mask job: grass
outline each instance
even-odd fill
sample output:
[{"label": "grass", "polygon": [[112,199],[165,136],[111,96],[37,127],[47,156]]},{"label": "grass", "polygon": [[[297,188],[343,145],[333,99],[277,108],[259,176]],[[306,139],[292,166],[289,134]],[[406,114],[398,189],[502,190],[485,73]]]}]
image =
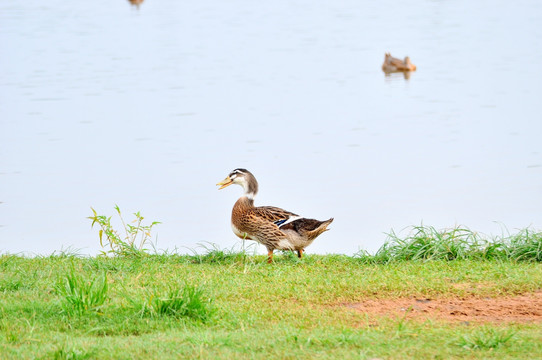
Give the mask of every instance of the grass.
[{"label": "grass", "polygon": [[524,229],[517,234],[509,236],[507,240],[509,257],[513,259],[525,261],[535,261],[542,262],[542,232],[532,231],[528,229]]},{"label": "grass", "polygon": [[385,263],[393,261],[423,260],[421,261],[467,259],[525,261],[542,262],[542,232],[533,231],[528,229],[522,230],[516,234],[491,238],[472,231],[466,227],[461,227],[439,230],[429,226],[413,226],[406,237],[400,237],[393,231],[389,234],[386,242],[373,256],[364,251],[359,252],[356,256],[364,262]]},{"label": "grass", "polygon": [[56,360],[77,360],[90,359],[94,358],[93,354],[80,349],[74,348],[67,346],[60,346],[59,348],[53,351],[49,352],[45,357]]},{"label": "grass", "polygon": [[108,298],[108,290],[107,277],[105,272],[101,274],[96,275],[92,280],[88,280],[76,274],[73,267],[68,274],[60,279],[55,287],[56,292],[62,297],[62,306],[65,312],[69,314],[81,314],[87,311],[98,311],[104,304]]},{"label": "grass", "polygon": [[[514,359],[542,357],[542,337],[538,323],[448,323],[432,319],[412,320],[405,317],[379,316],[358,312],[345,305],[369,299],[388,299],[410,297],[436,298],[489,297],[493,298],[542,291],[542,234],[535,231],[525,230],[497,238],[488,238],[464,228],[438,229],[423,226],[415,227],[403,238],[392,232],[387,241],[375,254],[360,252],[354,256],[338,255],[309,255],[300,260],[291,251],[276,255],[273,264],[267,265],[264,255],[256,255],[252,245],[222,249],[212,244],[202,244],[188,256],[175,253],[151,254],[146,247],[152,225],[141,225],[142,216],[136,213],[136,224],[126,228],[126,237],[120,237],[107,218],[93,214],[100,226],[100,238],[106,256],[83,257],[71,248],[45,257],[30,258],[12,255],[0,255],[0,354],[2,359],[124,359],[234,358],[327,359],[410,359],[431,358]],[[105,230],[118,236],[103,243]]]},{"label": "grass", "polygon": [[513,338],[516,332],[509,330],[498,330],[491,328],[487,329],[481,329],[474,332],[470,334],[461,336],[458,345],[464,348],[469,349],[494,349],[499,347],[503,345]]},{"label": "grass", "polygon": [[186,317],[204,322],[208,320],[212,313],[211,300],[206,297],[204,290],[195,286],[187,285],[175,286],[170,288],[164,292],[154,291],[149,293],[147,297],[141,302],[130,300],[135,309],[142,315],[155,316],[170,316],[178,318]]},{"label": "grass", "polygon": [[389,317],[376,317],[355,311],[343,305],[368,299],[420,296],[427,297],[494,297],[539,291],[542,283],[542,264],[531,261],[472,259],[405,261],[374,263],[343,255],[309,255],[300,260],[288,253],[277,254],[275,264],[267,265],[263,255],[235,254],[227,249],[225,258],[216,256],[217,248],[208,248],[210,261],[195,261],[195,255],[162,255],[103,257],[56,256],[28,258],[10,255],[0,256],[0,284],[6,284],[0,298],[0,351],[3,359],[92,359],[265,358],[365,359],[474,358],[534,358],[542,356],[542,337],[539,324],[451,324],[432,320],[420,321]]},{"label": "grass", "polygon": [[[255,243],[250,244],[246,249],[244,246],[239,250],[235,246],[229,249],[221,249],[216,244],[208,243],[202,243],[195,249],[191,249],[192,255],[188,257],[191,262],[199,264],[210,263],[233,263],[245,260],[250,249],[251,250],[255,250]],[[204,253],[200,253],[202,249]]]}]

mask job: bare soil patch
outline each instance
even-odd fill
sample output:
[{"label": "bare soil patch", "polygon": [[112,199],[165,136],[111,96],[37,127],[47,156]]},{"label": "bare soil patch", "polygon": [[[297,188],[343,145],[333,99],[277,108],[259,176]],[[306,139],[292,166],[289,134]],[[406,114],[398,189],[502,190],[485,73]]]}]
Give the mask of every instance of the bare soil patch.
[{"label": "bare soil patch", "polygon": [[515,296],[484,298],[469,297],[465,298],[407,298],[385,299],[368,299],[358,303],[348,304],[342,304],[348,307],[370,315],[397,317],[422,320],[427,319],[433,319],[454,322],[519,322],[523,323],[534,322],[542,322],[542,291]]}]

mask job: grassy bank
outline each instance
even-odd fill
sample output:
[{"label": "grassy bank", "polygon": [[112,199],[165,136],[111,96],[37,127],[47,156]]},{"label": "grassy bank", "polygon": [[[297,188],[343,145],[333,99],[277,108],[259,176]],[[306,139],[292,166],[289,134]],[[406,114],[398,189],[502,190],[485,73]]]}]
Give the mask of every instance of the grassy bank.
[{"label": "grassy bank", "polygon": [[380,255],[361,254],[357,256],[310,255],[301,260],[287,253],[276,256],[275,264],[267,265],[263,256],[252,256],[215,249],[201,255],[149,255],[85,258],[67,255],[31,258],[8,255],[0,256],[0,351],[2,359],[42,358],[47,359],[84,359],[271,358],[290,359],[305,358],[386,359],[409,358],[542,358],[542,335],[540,322],[450,322],[429,318],[408,319],[404,316],[365,313],[348,306],[369,299],[389,299],[411,297],[432,298],[498,298],[540,291],[542,287],[542,265],[537,261],[515,261],[498,256],[490,261],[484,258],[393,261]]}]

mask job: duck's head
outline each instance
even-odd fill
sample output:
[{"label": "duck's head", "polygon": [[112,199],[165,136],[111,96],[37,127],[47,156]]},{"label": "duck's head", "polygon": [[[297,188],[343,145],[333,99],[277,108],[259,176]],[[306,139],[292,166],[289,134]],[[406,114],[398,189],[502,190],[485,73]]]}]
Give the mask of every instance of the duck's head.
[{"label": "duck's head", "polygon": [[246,196],[252,200],[258,191],[258,183],[252,173],[245,169],[237,168],[232,171],[224,180],[216,184],[220,186],[219,190],[233,184],[237,184],[243,187]]}]

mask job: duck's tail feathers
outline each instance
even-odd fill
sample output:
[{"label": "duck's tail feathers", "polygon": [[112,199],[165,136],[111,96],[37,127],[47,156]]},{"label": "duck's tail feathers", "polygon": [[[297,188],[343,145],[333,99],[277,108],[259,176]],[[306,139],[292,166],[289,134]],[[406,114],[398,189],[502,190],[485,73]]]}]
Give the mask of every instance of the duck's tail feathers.
[{"label": "duck's tail feathers", "polygon": [[312,240],[313,239],[314,239],[324,232],[330,229],[326,228],[333,222],[334,218],[331,218],[325,221],[319,221],[319,223],[314,229],[307,232],[308,238]]},{"label": "duck's tail feathers", "polygon": [[302,218],[298,218],[291,222],[287,222],[279,226],[280,230],[285,231],[292,231],[296,232],[300,235],[308,240],[313,240],[322,233],[327,230],[327,226],[335,219],[331,218],[325,221],[321,221],[313,219]]}]

